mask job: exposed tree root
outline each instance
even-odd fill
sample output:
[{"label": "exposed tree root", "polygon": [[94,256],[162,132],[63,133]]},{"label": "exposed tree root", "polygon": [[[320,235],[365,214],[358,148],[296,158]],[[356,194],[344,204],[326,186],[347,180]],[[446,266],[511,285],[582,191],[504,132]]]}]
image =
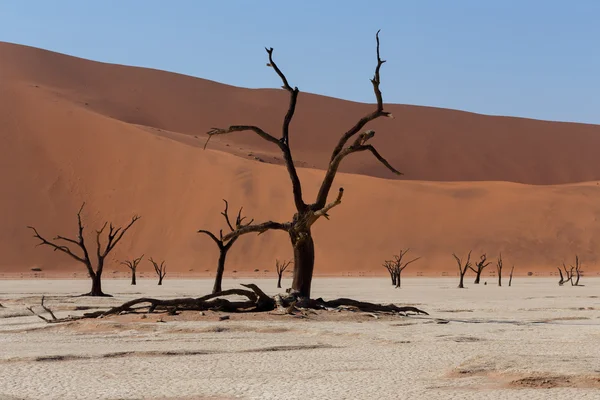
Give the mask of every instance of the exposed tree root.
[{"label": "exposed tree root", "polygon": [[[31,306],[27,309],[46,322],[55,323],[72,321],[89,318],[101,318],[106,316],[133,313],[137,313],[144,310],[148,313],[159,311],[166,312],[171,315],[176,315],[178,311],[192,310],[197,311],[245,312],[264,312],[278,309],[283,314],[294,315],[294,311],[301,311],[303,315],[307,316],[307,310],[314,309],[342,309],[372,313],[400,313],[404,314],[411,313],[429,315],[428,313],[415,307],[409,306],[400,307],[393,304],[384,305],[365,302],[344,298],[326,301],[321,298],[315,299],[296,298],[292,295],[277,295],[273,297],[267,296],[256,284],[242,284],[247,289],[230,289],[196,298],[182,298],[165,300],[150,298],[140,298],[129,301],[105,311],[97,311],[84,314],[80,316],[70,316],[62,318],[57,318],[52,311],[44,305],[44,296],[41,304],[42,308],[51,315],[51,320],[35,312]],[[233,296],[245,297],[247,300],[232,301],[224,297]]]}]

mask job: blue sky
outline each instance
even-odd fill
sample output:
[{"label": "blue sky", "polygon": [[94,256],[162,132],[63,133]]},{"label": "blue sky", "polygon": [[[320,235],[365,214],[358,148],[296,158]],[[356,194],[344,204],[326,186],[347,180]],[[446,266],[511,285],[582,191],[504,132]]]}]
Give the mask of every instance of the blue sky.
[{"label": "blue sky", "polygon": [[276,60],[291,82],[303,91],[363,102],[374,102],[370,80],[374,66],[374,33],[381,28],[382,56],[389,61],[382,69],[382,89],[385,102],[435,106],[498,115],[510,115],[553,120],[600,123],[600,0],[563,1],[547,0],[382,0],[378,1],[330,0],[275,1],[271,0],[186,0],[170,1],[148,0],[0,0],[0,40],[28,45],[101,61],[168,70],[244,87],[280,87],[280,81],[266,65],[265,46],[274,47]]}]

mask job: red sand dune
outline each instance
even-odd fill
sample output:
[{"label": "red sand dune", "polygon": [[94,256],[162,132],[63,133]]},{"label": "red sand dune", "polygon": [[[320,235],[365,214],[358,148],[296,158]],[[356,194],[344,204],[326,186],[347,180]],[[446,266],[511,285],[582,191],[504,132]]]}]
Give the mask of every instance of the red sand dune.
[{"label": "red sand dune", "polygon": [[[275,148],[250,134],[238,134],[212,141],[207,151],[202,150],[207,128],[239,123],[258,124],[277,134],[286,105],[285,93],[277,90],[250,90],[165,72],[93,62],[27,47],[0,43],[0,216],[0,273],[26,272],[37,266],[49,274],[84,270],[67,257],[39,247],[25,226],[32,223],[45,235],[74,235],[76,226],[75,213],[83,199],[88,203],[83,217],[90,223],[88,234],[106,219],[122,225],[135,213],[144,216],[115,251],[107,271],[122,269],[115,260],[143,253],[167,261],[172,274],[199,274],[215,268],[218,251],[208,238],[195,233],[198,228],[222,229],[222,198],[229,199],[232,209],[243,205],[247,215],[259,221],[268,219],[287,220],[293,215],[290,186],[285,170],[277,164]],[[411,269],[428,275],[455,274],[456,266],[450,253],[485,252],[493,258],[502,250],[508,269],[514,263],[519,271],[549,271],[578,252],[589,272],[598,271],[600,192],[600,167],[595,154],[600,145],[600,126],[479,115],[460,111],[389,104],[395,118],[371,124],[378,133],[374,141],[386,157],[407,175],[398,181],[366,154],[349,158],[335,182],[347,190],[342,204],[331,212],[331,221],[319,221],[315,227],[317,275],[384,274],[381,262],[403,246],[424,258]],[[306,167],[300,170],[306,198],[314,197],[331,149],[340,134],[372,106],[302,93],[291,139],[295,157]],[[274,270],[274,259],[291,257],[290,243],[285,233],[273,232],[241,238],[229,254],[228,271]],[[253,161],[255,155],[268,162]]]}]

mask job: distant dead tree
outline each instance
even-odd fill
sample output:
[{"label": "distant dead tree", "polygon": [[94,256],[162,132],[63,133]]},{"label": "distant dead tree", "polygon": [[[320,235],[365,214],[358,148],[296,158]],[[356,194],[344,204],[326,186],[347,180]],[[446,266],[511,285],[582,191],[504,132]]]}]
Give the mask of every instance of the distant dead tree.
[{"label": "distant dead tree", "polygon": [[570,265],[568,269],[564,262],[563,263],[564,276],[560,267],[557,267],[560,275],[560,279],[558,283],[561,287],[565,282],[570,282],[572,286],[584,286],[579,284],[580,279],[582,274],[580,261],[578,255],[576,255],[575,260],[575,266]]},{"label": "distant dead tree", "polygon": [[136,272],[138,265],[141,261],[143,259],[144,255],[141,256],[132,260],[126,260],[120,263],[123,265],[126,265],[131,271],[131,285],[136,285]]},{"label": "distant dead tree", "polygon": [[482,272],[491,262],[487,262],[487,256],[488,255],[484,254],[480,257],[480,261],[476,263],[476,269],[470,266],[469,269],[471,269],[475,274],[476,272],[476,277],[474,283],[475,284],[479,284]]},{"label": "distant dead tree", "polygon": [[472,251],[469,251],[467,259],[465,263],[463,264],[461,259],[453,253],[453,256],[457,262],[459,269],[460,278],[458,288],[464,288],[464,277],[467,271],[467,270],[471,268],[471,263],[470,259]]},{"label": "distant dead tree", "polygon": [[564,262],[563,261],[564,278],[560,267],[557,267],[559,271],[560,277],[559,284],[561,287],[564,283],[569,282],[571,283],[571,286],[574,286],[573,277],[573,273],[574,267],[570,266],[568,269]]},{"label": "distant dead tree", "polygon": [[509,282],[508,286],[511,287],[513,275],[514,269],[514,264],[511,269],[511,271],[509,277]]},{"label": "distant dead tree", "polygon": [[408,253],[410,249],[400,250],[399,254],[394,256],[393,267],[396,280],[395,287],[400,289],[401,285],[401,274],[406,267],[412,263],[420,259],[420,256],[407,262],[403,261],[404,256]]},{"label": "distant dead tree", "polygon": [[[210,237],[217,245],[220,252],[215,279],[212,292],[214,294],[222,291],[222,283],[227,253],[240,236],[235,236],[227,240],[224,239],[223,230],[221,229],[218,236],[207,230],[199,230],[198,233],[202,233]],[[228,203],[224,198],[225,208],[223,212],[221,212],[231,233],[248,226],[254,221],[252,219],[247,223],[243,223],[246,217],[242,217],[241,212],[242,214],[243,206],[239,211],[235,223],[235,227],[231,222],[228,212]]]},{"label": "distant dead tree", "polygon": [[269,230],[279,230],[287,232],[290,238],[294,253],[294,273],[290,295],[299,298],[310,298],[315,258],[315,249],[311,228],[314,223],[322,217],[329,218],[329,211],[341,203],[344,190],[340,188],[334,200],[328,204],[328,197],[341,162],[348,156],[355,153],[364,152],[370,153],[389,170],[396,175],[402,174],[390,165],[369,142],[375,135],[375,130],[362,130],[368,123],[381,117],[392,118],[392,114],[384,110],[382,94],[380,88],[380,68],[386,62],[380,58],[379,43],[379,31],[376,35],[377,64],[371,81],[377,102],[375,109],[363,116],[340,137],[332,152],[325,174],[314,203],[306,203],[303,198],[301,184],[292,155],[289,138],[290,125],[295,112],[299,91],[297,87],[292,87],[283,73],[273,59],[273,48],[266,48],[269,60],[267,66],[272,68],[282,81],[283,87],[289,94],[289,105],[282,124],[281,137],[277,137],[257,126],[247,125],[232,125],[226,128],[213,128],[207,132],[209,139],[215,136],[238,132],[250,131],[279,148],[282,154],[291,183],[294,202],[296,210],[291,221],[281,223],[272,221],[242,227],[226,235],[222,240],[227,241],[244,234],[253,233],[263,233]]},{"label": "distant dead tree", "polygon": [[276,270],[278,277],[277,288],[281,288],[281,282],[283,274],[288,267],[294,261],[291,261],[293,260],[280,262],[279,260],[276,260]]},{"label": "distant dead tree", "polygon": [[156,274],[157,274],[159,279],[158,281],[158,285],[162,285],[163,278],[165,277],[166,273],[166,265],[164,260],[159,264],[152,259],[152,257],[148,260],[153,264]]},{"label": "distant dead tree", "polygon": [[383,263],[384,269],[385,267],[388,271],[390,275],[393,287],[394,286],[396,286],[396,281],[397,283],[396,277],[395,264],[393,261],[387,260]]},{"label": "distant dead tree", "polygon": [[[83,294],[87,296],[110,296],[103,293],[101,285],[101,278],[106,258],[134,223],[142,217],[137,216],[133,216],[129,224],[124,227],[116,227],[111,223],[105,222],[101,229],[96,231],[96,264],[94,268],[83,234],[84,228],[82,221],[81,214],[85,205],[85,201],[77,213],[78,227],[78,233],[76,239],[60,236],[55,236],[52,242],[41,236],[33,226],[28,226],[34,233],[34,237],[40,240],[39,245],[47,245],[57,251],[63,252],[82,264],[84,264],[92,281],[92,287],[90,293]],[[78,247],[83,255],[79,255],[66,245],[54,243],[58,241],[66,242]],[[109,228],[106,244],[102,249],[100,237],[104,231],[108,224]]]},{"label": "distant dead tree", "polygon": [[571,267],[572,269],[574,268],[576,275],[576,282],[575,280],[574,286],[584,286],[579,284],[580,279],[581,275],[581,264],[578,255],[576,255],[576,260],[575,267]]},{"label": "distant dead tree", "polygon": [[498,258],[497,261],[496,265],[498,276],[498,286],[502,287],[502,271],[503,265],[502,254],[500,253]]}]

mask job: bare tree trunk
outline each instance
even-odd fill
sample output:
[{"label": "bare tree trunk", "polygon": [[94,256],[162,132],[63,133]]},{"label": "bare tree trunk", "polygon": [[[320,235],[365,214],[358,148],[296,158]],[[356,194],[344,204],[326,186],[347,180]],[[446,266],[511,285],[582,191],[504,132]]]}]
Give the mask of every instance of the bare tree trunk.
[{"label": "bare tree trunk", "polygon": [[401,272],[403,271],[399,271],[397,274],[396,280],[397,278],[396,288],[400,288],[401,286]]},{"label": "bare tree trunk", "polygon": [[278,277],[277,288],[281,288],[281,284],[282,276],[283,272],[282,272],[278,274]]},{"label": "bare tree trunk", "polygon": [[215,280],[212,292],[213,294],[218,293],[222,291],[222,280],[224,272],[226,258],[228,249],[221,248]]},{"label": "bare tree trunk", "polygon": [[162,285],[163,277],[165,276],[159,275],[158,285]]},{"label": "bare tree trunk", "polygon": [[391,276],[392,283],[395,287],[397,283],[397,276],[395,272],[392,272],[391,275]]},{"label": "bare tree trunk", "polygon": [[480,279],[482,271],[483,270],[478,270],[476,273],[476,277],[474,283],[474,284],[478,284],[480,283]]},{"label": "bare tree trunk", "polygon": [[310,295],[315,256],[314,251],[314,244],[310,229],[307,230],[300,232],[291,231],[290,234],[294,251],[294,269],[292,287],[292,291],[300,297],[305,297],[309,299]]},{"label": "bare tree trunk", "polygon": [[131,285],[136,285],[136,271],[134,270],[132,270],[131,283]]},{"label": "bare tree trunk", "polygon": [[508,286],[511,287],[513,275],[514,269],[514,264],[511,269],[511,271],[509,277],[509,281]]},{"label": "bare tree trunk", "polygon": [[107,296],[102,292],[101,279],[101,273],[96,273],[92,278],[92,287],[89,296]]},{"label": "bare tree trunk", "polygon": [[502,269],[498,270],[498,286],[502,287],[502,270],[500,270]]},{"label": "bare tree trunk", "polygon": [[458,288],[464,288],[464,274],[462,273],[460,273],[460,278]]}]

